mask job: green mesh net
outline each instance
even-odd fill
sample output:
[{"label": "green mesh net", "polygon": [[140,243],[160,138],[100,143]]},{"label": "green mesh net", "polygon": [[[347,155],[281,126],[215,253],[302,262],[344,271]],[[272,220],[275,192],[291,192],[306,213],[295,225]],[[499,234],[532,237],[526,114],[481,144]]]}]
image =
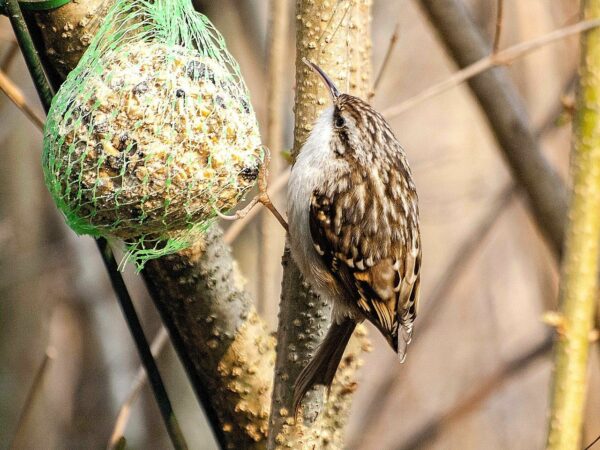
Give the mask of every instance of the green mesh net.
[{"label": "green mesh net", "polygon": [[72,71],[53,100],[45,129],[43,161],[46,184],[70,227],[78,233],[123,239],[128,258],[134,261],[139,269],[150,259],[184,249],[216,216],[215,210],[226,211],[238,204],[246,191],[254,185],[263,156],[256,119],[238,65],[227,50],[223,39],[206,17],[194,11],[191,0],[122,0],[115,3],[76,69]]}]

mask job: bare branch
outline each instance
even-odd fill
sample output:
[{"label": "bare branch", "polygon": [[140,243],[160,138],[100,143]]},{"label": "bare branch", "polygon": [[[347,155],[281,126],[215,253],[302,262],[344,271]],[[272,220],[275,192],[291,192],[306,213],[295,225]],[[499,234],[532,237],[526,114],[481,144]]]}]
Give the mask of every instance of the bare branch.
[{"label": "bare branch", "polygon": [[45,379],[52,361],[56,358],[56,350],[52,347],[48,347],[40,364],[36,372],[31,386],[28,392],[23,406],[19,415],[15,432],[9,446],[10,450],[15,450],[23,448],[23,441],[25,438],[26,428],[34,406],[36,402],[40,397]]},{"label": "bare branch", "polygon": [[600,26],[600,20],[589,20],[565,27],[542,36],[510,47],[506,49],[482,58],[476,62],[465,67],[446,79],[426,89],[420,93],[398,104],[384,109],[382,114],[388,118],[394,118],[419,104],[444,92],[488,70],[498,66],[509,65],[516,60],[551,43]]},{"label": "bare branch", "polygon": [[29,105],[23,93],[10,79],[3,70],[0,70],[0,89],[11,101],[16,107],[24,113],[27,117],[39,130],[43,130],[44,126],[44,120],[39,112],[35,111],[35,108]]},{"label": "bare branch", "polygon": [[[131,412],[133,405],[137,399],[148,378],[146,372],[142,366],[137,369],[134,381],[127,397],[120,407],[111,436],[109,441],[108,448],[115,448],[119,443],[124,434]],[[168,333],[162,325],[151,344],[151,352],[154,358],[157,358],[168,341]]]},{"label": "bare branch", "polygon": [[[565,228],[567,204],[567,192],[562,180],[543,155],[535,135],[532,131],[526,108],[511,80],[505,68],[497,67],[469,79],[469,84],[484,113],[515,179],[523,188],[527,196],[528,204],[537,224],[543,233],[555,255],[561,255],[563,234]],[[419,4],[427,15],[457,64],[463,69],[489,56],[489,47],[461,0],[422,0]],[[584,28],[597,26],[600,22],[584,22],[575,26]],[[559,30],[554,34],[554,38],[566,32]],[[507,57],[504,51],[495,56],[503,55]],[[543,40],[553,39],[547,36]]]},{"label": "bare branch", "polygon": [[5,55],[0,63],[0,70],[7,72],[11,65],[14,60],[15,56],[19,54],[19,48],[17,43],[13,41],[8,44],[9,48]]},{"label": "bare branch", "polygon": [[245,290],[244,280],[236,270],[229,248],[223,243],[221,230],[215,225],[201,237],[193,248],[149,262],[143,272],[144,278],[177,352],[215,432],[221,435],[217,438],[226,447],[254,449],[264,448],[267,432],[269,400],[271,392],[273,367],[275,355],[273,339],[256,313],[250,297]]},{"label": "bare branch", "polygon": [[392,34],[381,66],[375,80],[373,87],[373,91],[369,93],[369,98],[374,97],[391,59],[391,56],[395,47],[399,37],[400,23],[400,19],[398,19],[396,23]]},{"label": "bare branch", "polygon": [[496,5],[496,23],[494,39],[492,49],[492,53],[495,54],[498,52],[499,48],[502,30],[503,22],[504,0],[497,0]]},{"label": "bare branch", "polygon": [[34,38],[47,73],[53,85],[59,85],[76,65],[88,46],[103,20],[109,7],[114,4],[116,0],[87,0],[85,1],[72,1],[58,8],[42,11],[35,11],[27,15],[28,26],[36,31]]},{"label": "bare branch", "polygon": [[[580,77],[576,117],[573,128],[574,135],[571,161],[572,191],[568,214],[569,222],[565,235],[565,252],[561,268],[560,299],[560,310],[554,356],[554,367],[552,387],[552,399],[547,446],[549,450],[581,448],[582,430],[586,400],[588,362],[590,342],[590,333],[593,329],[598,297],[598,254],[600,250],[600,215],[597,208],[600,203],[600,176],[598,172],[600,165],[600,128],[600,113],[597,100],[600,93],[600,30],[594,30],[581,37]],[[600,19],[600,1],[586,0],[582,2],[582,18]]]}]

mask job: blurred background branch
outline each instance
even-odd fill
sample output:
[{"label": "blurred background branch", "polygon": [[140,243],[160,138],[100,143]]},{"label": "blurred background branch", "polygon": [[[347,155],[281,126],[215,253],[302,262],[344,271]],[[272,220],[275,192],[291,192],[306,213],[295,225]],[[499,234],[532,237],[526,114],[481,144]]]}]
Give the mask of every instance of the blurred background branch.
[{"label": "blurred background branch", "polygon": [[[267,97],[265,145],[270,149],[271,155],[269,184],[276,181],[284,169],[285,162],[282,156],[285,118],[283,106],[286,75],[285,67],[288,62],[286,55],[289,50],[288,40],[289,2],[285,0],[270,0],[268,16],[266,73],[266,85]],[[257,254],[258,279],[257,292],[257,308],[260,315],[265,314],[269,299],[277,298],[277,293],[271,280],[279,278],[279,262],[268,256],[280,251],[279,241],[273,238],[278,235],[278,226],[269,214],[260,214],[259,219],[259,250]]]},{"label": "blurred background branch", "polygon": [[[567,202],[567,192],[558,175],[542,154],[539,144],[532,131],[526,108],[505,68],[497,67],[468,80],[469,85],[481,107],[515,178],[526,192],[532,213],[555,254],[560,255],[562,248],[562,239],[565,226]],[[483,38],[478,28],[461,0],[423,0],[420,4],[457,65],[462,69],[490,55],[490,46]]]},{"label": "blurred background branch", "polygon": [[[143,367],[139,366],[133,384],[124,402],[120,407],[110,438],[108,447],[111,448],[117,446],[121,438],[124,437],[125,430],[130,418],[133,405],[140,395],[141,391],[147,380],[147,374]],[[162,325],[156,337],[152,340],[151,350],[153,357],[156,359],[168,341],[168,333]]]},{"label": "blurred background branch", "polygon": [[47,348],[43,358],[36,372],[31,386],[29,390],[19,416],[16,429],[8,447],[12,450],[23,448],[23,443],[27,425],[36,401],[41,394],[44,381],[46,379],[49,366],[56,357],[56,350],[53,348]]},{"label": "blurred background branch", "polygon": [[38,129],[43,130],[44,120],[39,113],[34,110],[27,102],[22,92],[1,69],[0,71],[0,89],[15,105],[19,109],[24,112],[28,119],[32,121]]},{"label": "blurred background branch", "polygon": [[552,337],[548,335],[546,339],[508,361],[495,373],[484,379],[469,393],[459,402],[447,411],[435,418],[412,436],[408,438],[406,443],[398,446],[396,450],[417,450],[434,441],[454,425],[458,423],[467,415],[477,410],[493,394],[513,378],[522,374],[534,364],[544,357],[548,355],[552,347]]},{"label": "blurred background branch", "polygon": [[494,38],[492,46],[492,54],[496,54],[499,51],[501,35],[503,26],[504,10],[504,0],[496,0],[496,20]]},{"label": "blurred background branch", "polygon": [[499,50],[461,69],[448,78],[436,84],[399,104],[387,108],[382,112],[386,117],[393,118],[408,111],[422,102],[438,95],[469,80],[486,71],[499,66],[507,66],[513,63],[519,58],[523,57],[530,53],[554,42],[586,31],[600,26],[600,20],[594,19],[577,23],[554,31],[526,42],[522,42],[503,50]]}]

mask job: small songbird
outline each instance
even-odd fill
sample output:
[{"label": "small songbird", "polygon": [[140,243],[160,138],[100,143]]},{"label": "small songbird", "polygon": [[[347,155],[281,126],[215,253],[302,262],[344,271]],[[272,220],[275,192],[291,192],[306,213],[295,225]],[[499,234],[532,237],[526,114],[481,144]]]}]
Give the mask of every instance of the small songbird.
[{"label": "small songbird", "polygon": [[346,346],[357,324],[366,319],[373,323],[403,361],[411,338],[419,298],[421,253],[417,195],[405,153],[384,118],[366,102],[354,96],[340,93],[329,77],[315,64],[304,60],[321,78],[327,87],[334,105],[325,110],[316,121],[293,166],[288,186],[288,208],[289,238],[292,256],[306,280],[319,295],[333,303],[332,324],[323,342],[312,359],[299,375],[294,385],[294,407],[296,412],[306,392],[316,385],[330,387]]}]

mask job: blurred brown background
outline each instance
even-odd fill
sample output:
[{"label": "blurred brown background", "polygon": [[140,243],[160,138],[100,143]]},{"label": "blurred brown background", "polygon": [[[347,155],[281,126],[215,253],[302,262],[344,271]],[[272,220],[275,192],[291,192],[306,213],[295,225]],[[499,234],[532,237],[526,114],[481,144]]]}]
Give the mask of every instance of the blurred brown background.
[{"label": "blurred brown background", "polygon": [[[347,432],[347,447],[354,449],[542,449],[546,431],[550,369],[549,327],[541,321],[543,313],[556,307],[557,269],[511,179],[482,114],[467,87],[461,85],[415,107],[390,122],[408,154],[420,196],[424,253],[421,322],[417,321],[416,338],[402,367],[377,332],[372,333],[373,351],[366,356]],[[91,238],[77,237],[64,225],[44,187],[40,162],[41,134],[5,97],[0,95],[0,448],[8,448],[23,403],[48,346],[54,354],[28,422],[24,449],[101,448],[106,445],[119,406],[130,389],[139,361]],[[375,0],[373,7],[373,68],[376,75],[397,22],[400,38],[372,103],[380,111],[416,94],[456,71],[414,0]],[[522,95],[546,153],[563,175],[567,170],[571,131],[563,105],[571,96],[578,58],[578,38],[572,37],[550,45],[510,65],[510,72]],[[226,38],[230,50],[239,62],[251,92],[254,105],[263,126],[266,106],[265,56],[268,4],[265,0],[205,0],[201,5]],[[284,240],[283,231],[271,216],[264,215],[266,227],[259,228],[260,219],[247,226],[234,243],[235,256],[263,315],[275,330],[281,276],[280,261]],[[577,21],[577,0],[506,0],[501,48],[524,41]],[[182,427],[192,449],[217,448],[173,350],[169,346],[158,359]],[[126,436],[132,448],[171,448],[154,401],[146,387],[140,401],[136,402]],[[42,110],[16,45],[7,18],[0,18],[0,65],[24,91],[31,105]],[[584,443],[600,435],[600,395],[594,386],[600,383],[600,351],[594,348]],[[129,267],[126,276],[149,337],[156,333],[160,323],[140,280]],[[471,12],[491,42],[494,33],[496,0],[468,0]],[[284,148],[292,145],[293,57],[287,66]],[[294,53],[293,4],[290,0],[289,56]],[[266,256],[258,250],[262,240],[268,240]],[[274,200],[283,209],[282,193]]]}]

